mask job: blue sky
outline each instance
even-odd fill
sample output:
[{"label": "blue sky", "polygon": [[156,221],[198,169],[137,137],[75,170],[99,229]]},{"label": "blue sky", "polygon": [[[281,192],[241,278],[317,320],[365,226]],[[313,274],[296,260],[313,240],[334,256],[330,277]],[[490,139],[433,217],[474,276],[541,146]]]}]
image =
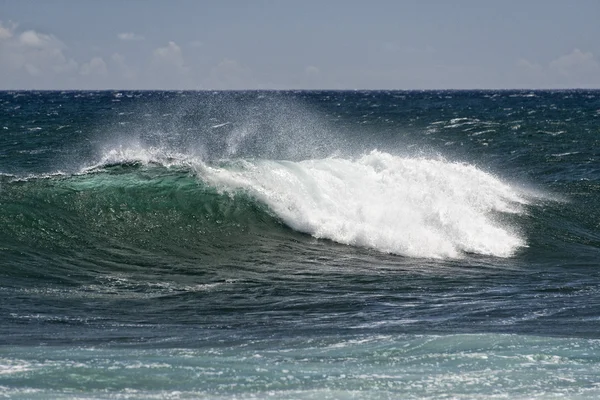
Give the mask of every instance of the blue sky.
[{"label": "blue sky", "polygon": [[54,0],[50,1],[0,0],[0,89],[376,89],[559,88],[600,88],[600,0],[525,0],[519,1],[453,0],[378,0],[368,1],[340,0],[303,1],[273,0],[194,0],[161,1],[149,0]]}]

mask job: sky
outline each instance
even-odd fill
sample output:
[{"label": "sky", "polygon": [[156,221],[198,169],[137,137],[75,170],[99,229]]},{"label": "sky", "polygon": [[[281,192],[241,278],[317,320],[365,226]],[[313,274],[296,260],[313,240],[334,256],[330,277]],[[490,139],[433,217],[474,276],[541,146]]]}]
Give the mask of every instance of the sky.
[{"label": "sky", "polygon": [[600,88],[600,0],[371,0],[161,0],[0,0],[0,90],[27,89],[156,89],[213,90],[260,89],[501,89]]}]

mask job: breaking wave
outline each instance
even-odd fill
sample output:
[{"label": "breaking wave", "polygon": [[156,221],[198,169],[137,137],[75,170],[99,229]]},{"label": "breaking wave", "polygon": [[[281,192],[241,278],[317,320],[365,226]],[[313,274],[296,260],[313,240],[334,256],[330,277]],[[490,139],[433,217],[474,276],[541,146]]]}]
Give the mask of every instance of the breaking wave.
[{"label": "breaking wave", "polygon": [[[119,221],[136,226],[147,236],[149,227],[199,224],[198,229],[180,231],[178,235],[203,235],[215,223],[247,226],[255,224],[284,225],[318,238],[404,256],[431,258],[457,258],[469,253],[508,258],[527,243],[514,226],[514,217],[523,214],[528,200],[524,193],[493,175],[472,165],[439,159],[401,157],[375,150],[354,159],[336,157],[298,161],[285,161],[258,159],[237,159],[206,163],[198,158],[151,148],[132,146],[107,150],[99,162],[74,175],[60,175],[30,178],[23,182],[11,181],[8,196],[12,193],[14,206],[32,207],[28,212],[35,212],[39,204],[49,204],[48,224],[64,222],[61,232],[83,224],[69,219],[80,218],[88,226],[101,226],[109,214],[114,217],[107,229],[117,229]],[[4,224],[19,231],[18,222],[3,214]],[[30,201],[23,203],[25,191]]]}]

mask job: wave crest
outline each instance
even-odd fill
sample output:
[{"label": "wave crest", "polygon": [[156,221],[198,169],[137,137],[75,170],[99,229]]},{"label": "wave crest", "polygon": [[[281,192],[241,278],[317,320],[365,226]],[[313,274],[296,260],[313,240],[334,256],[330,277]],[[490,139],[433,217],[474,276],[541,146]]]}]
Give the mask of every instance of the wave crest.
[{"label": "wave crest", "polygon": [[420,158],[402,158],[376,150],[356,160],[334,158],[300,161],[245,160],[217,167],[200,163],[195,166],[201,179],[224,190],[244,190],[265,204],[288,225],[296,230],[345,244],[372,248],[380,251],[415,257],[440,258],[455,258],[467,253],[508,257],[527,244],[512,228],[499,220],[502,213],[516,214],[524,212],[523,206],[528,203],[523,194],[494,176],[468,164]]},{"label": "wave crest", "polygon": [[[472,165],[437,159],[400,157],[376,150],[356,159],[330,158],[299,161],[283,161],[248,159],[224,160],[210,164],[197,157],[138,146],[117,148],[107,151],[98,163],[82,170],[71,178],[60,176],[64,204],[79,211],[80,217],[96,226],[106,210],[109,216],[107,224],[118,231],[118,218],[130,221],[131,228],[141,227],[152,233],[146,226],[170,226],[179,229],[173,215],[179,216],[185,226],[193,226],[202,219],[202,231],[219,218],[225,218],[232,227],[241,221],[250,225],[265,220],[272,221],[272,215],[294,230],[344,244],[370,248],[383,252],[413,257],[434,258],[457,258],[469,253],[502,257],[509,257],[526,244],[525,240],[509,222],[507,216],[523,214],[528,201],[525,194],[494,176]],[[53,182],[48,182],[49,187],[32,182],[30,189],[43,199],[57,200],[46,189],[52,190]],[[15,198],[22,202],[26,193],[16,187]],[[88,204],[87,191],[94,191],[94,201]]]}]

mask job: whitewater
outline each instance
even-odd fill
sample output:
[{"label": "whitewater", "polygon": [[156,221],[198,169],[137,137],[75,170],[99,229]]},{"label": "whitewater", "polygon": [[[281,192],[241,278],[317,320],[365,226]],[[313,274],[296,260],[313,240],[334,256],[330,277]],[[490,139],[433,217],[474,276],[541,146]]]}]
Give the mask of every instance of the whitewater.
[{"label": "whitewater", "polygon": [[524,213],[528,201],[525,190],[512,187],[500,179],[469,164],[438,159],[400,157],[374,150],[356,159],[332,158],[298,161],[258,160],[220,160],[216,165],[206,164],[200,159],[155,148],[147,149],[137,146],[107,150],[99,162],[83,171],[98,171],[102,165],[140,163],[146,165],[154,164],[169,167],[184,166],[193,170],[199,180],[213,186],[223,193],[233,196],[241,190],[261,203],[292,229],[343,244],[372,248],[384,252],[412,257],[455,258],[468,253],[508,257],[527,243],[503,215]]}]

